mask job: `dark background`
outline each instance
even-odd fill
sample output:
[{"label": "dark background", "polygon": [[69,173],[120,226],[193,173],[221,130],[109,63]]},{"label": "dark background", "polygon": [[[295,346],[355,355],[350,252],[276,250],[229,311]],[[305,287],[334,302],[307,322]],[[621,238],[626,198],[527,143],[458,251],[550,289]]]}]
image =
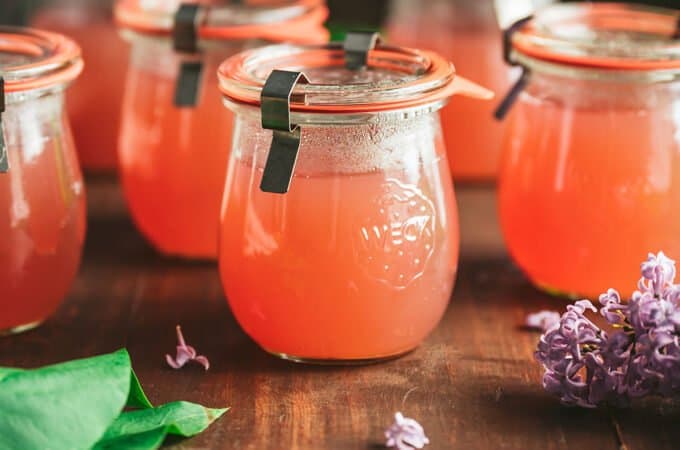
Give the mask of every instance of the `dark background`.
[{"label": "dark background", "polygon": [[[389,0],[326,0],[331,10],[331,16],[329,22],[332,28],[335,26],[345,28],[379,28],[388,11]],[[680,8],[680,0],[638,0],[630,3],[637,3],[674,8]],[[602,0],[605,1],[617,1],[615,0]],[[470,1],[479,1],[477,0],[467,0]]]},{"label": "dark background", "polygon": [[[389,0],[327,0],[332,14],[328,23],[333,28],[370,28],[375,29],[379,28],[388,10]],[[50,0],[0,0],[0,23],[11,24],[24,24],[34,9],[42,3],[49,3]],[[637,0],[636,3],[641,3],[676,8],[680,8],[680,0]],[[89,0],[93,2],[106,2],[111,0]]]}]

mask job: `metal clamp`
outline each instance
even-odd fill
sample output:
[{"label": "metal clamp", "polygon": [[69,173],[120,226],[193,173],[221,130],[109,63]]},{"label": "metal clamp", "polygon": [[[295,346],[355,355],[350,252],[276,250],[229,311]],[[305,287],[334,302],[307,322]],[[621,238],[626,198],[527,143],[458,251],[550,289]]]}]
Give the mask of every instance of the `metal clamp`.
[{"label": "metal clamp", "polygon": [[191,53],[196,53],[198,50],[197,40],[198,42],[198,35],[197,30],[199,19],[202,15],[202,7],[198,4],[194,4],[182,3],[179,7],[174,17],[173,35],[173,46],[176,51]]},{"label": "metal clamp", "polygon": [[5,99],[4,78],[0,76],[0,173],[7,173],[9,170],[9,157],[6,146],[5,142],[4,131],[2,125],[2,115],[5,111]]},{"label": "metal clamp", "polygon": [[[181,4],[175,15],[173,31],[173,46],[176,51],[186,53],[198,54],[198,25],[203,19],[205,10],[200,4]],[[174,102],[175,106],[180,107],[195,107],[198,101],[203,69],[203,63],[200,61],[190,61],[181,63],[175,91]]]},{"label": "metal clamp", "polygon": [[345,54],[345,65],[348,70],[358,70],[367,66],[368,60],[368,52],[376,47],[381,41],[379,33],[371,32],[348,32],[344,41],[343,47]]},{"label": "metal clamp", "polygon": [[267,79],[261,93],[261,119],[263,128],[273,130],[273,137],[260,186],[263,192],[282,194],[288,192],[291,183],[299,149],[301,132],[298,126],[291,123],[290,116],[290,103],[293,90],[298,83],[309,83],[304,73],[279,70],[274,70]]},{"label": "metal clamp", "polygon": [[519,95],[526,87],[529,81],[530,73],[526,67],[512,58],[512,41],[513,35],[527,23],[534,18],[530,15],[517,21],[505,30],[503,34],[503,57],[506,63],[511,66],[520,66],[522,71],[520,77],[503,99],[497,108],[494,112],[494,116],[498,121],[503,120],[517,99]]}]

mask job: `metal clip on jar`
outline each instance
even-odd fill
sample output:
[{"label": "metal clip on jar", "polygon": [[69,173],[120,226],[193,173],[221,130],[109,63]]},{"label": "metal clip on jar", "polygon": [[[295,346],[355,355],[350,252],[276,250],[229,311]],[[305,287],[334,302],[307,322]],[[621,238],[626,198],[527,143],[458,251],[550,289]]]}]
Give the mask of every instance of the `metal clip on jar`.
[{"label": "metal clip on jar", "polygon": [[453,65],[434,53],[376,44],[372,36],[350,36],[345,45],[305,46],[281,45],[243,52],[227,60],[219,69],[220,84],[227,106],[236,113],[235,133],[224,195],[220,229],[220,273],[231,309],[244,330],[267,352],[292,360],[326,363],[358,363],[392,357],[414,349],[436,326],[448,304],[457,268],[458,250],[458,218],[438,113],[454,93],[487,99],[492,93],[456,75]]},{"label": "metal clip on jar", "polygon": [[321,43],[327,41],[328,35],[322,24],[328,14],[322,0],[273,0],[239,4],[233,1],[169,2],[145,2],[138,0],[118,0],[115,11],[118,23],[132,43],[132,59],[127,78],[119,150],[120,173],[126,199],[132,216],[141,232],[163,254],[188,258],[217,259],[217,225],[232,132],[232,114],[223,107],[218,95],[216,74],[219,63],[241,50],[275,42]]},{"label": "metal clip on jar", "polygon": [[617,288],[623,296],[631,293],[639,276],[639,263],[650,252],[663,251],[671,257],[680,258],[680,80],[680,41],[677,34],[680,12],[637,5],[580,3],[556,5],[546,8],[514,27],[509,35],[509,60],[524,67],[525,76],[515,103],[507,101],[509,126],[499,184],[500,215],[506,242],[513,257],[534,283],[545,290],[573,296],[595,298],[610,287]]},{"label": "metal clip on jar", "polygon": [[85,206],[82,180],[64,106],[64,90],[80,73],[83,67],[79,47],[72,41],[58,34],[11,27],[0,27],[0,95],[2,107],[0,133],[0,287],[0,335],[18,332],[37,326],[53,312],[64,298],[75,276],[79,263],[85,231]]}]

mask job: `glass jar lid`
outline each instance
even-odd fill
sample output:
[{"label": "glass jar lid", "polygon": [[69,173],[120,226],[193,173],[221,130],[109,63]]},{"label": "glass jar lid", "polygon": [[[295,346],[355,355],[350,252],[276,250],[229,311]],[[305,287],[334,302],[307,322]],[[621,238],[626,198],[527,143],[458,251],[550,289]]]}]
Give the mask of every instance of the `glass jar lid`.
[{"label": "glass jar lid", "polygon": [[243,0],[239,1],[227,0],[117,0],[114,11],[117,23],[122,27],[140,33],[164,36],[170,36],[173,30],[176,12],[182,4],[196,4],[204,7],[195,30],[200,40],[226,40],[259,39],[275,42],[290,41],[304,43],[320,43],[328,40],[328,32],[322,25],[328,15],[328,11],[323,0]]},{"label": "glass jar lid", "polygon": [[632,4],[614,3],[591,3],[587,2],[552,5],[542,9],[513,33],[511,40],[514,54],[521,63],[525,57],[548,62],[597,69],[640,71],[680,69],[680,38],[678,33],[680,11]]},{"label": "glass jar lid", "polygon": [[44,89],[73,81],[81,73],[83,66],[80,47],[73,41],[59,34],[32,29],[4,26],[0,26],[0,75],[4,80],[4,92],[8,94],[17,93],[31,90]]},{"label": "glass jar lid", "polygon": [[321,46],[272,45],[240,53],[226,60],[219,68],[220,88],[225,97],[235,103],[259,106],[263,87],[271,72],[276,69],[303,72],[309,82],[298,84],[291,93],[290,112],[331,114],[372,113],[416,107],[431,104],[444,104],[449,97],[457,94],[484,99],[493,98],[492,92],[456,74],[454,65],[434,52],[411,49],[381,44],[368,52],[366,67],[356,70],[346,68],[345,52],[341,43],[332,43]]}]

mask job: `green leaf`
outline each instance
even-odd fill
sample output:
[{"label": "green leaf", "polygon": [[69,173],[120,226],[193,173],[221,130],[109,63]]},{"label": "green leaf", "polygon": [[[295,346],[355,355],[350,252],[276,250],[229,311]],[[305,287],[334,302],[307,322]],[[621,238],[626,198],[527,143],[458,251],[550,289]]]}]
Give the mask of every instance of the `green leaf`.
[{"label": "green leaf", "polygon": [[155,450],[161,446],[167,435],[167,428],[159,428],[147,432],[130,435],[124,435],[102,441],[96,444],[92,450]]},{"label": "green leaf", "polygon": [[181,401],[166,404],[156,408],[132,411],[122,413],[108,429],[95,449],[127,448],[152,449],[158,448],[153,446],[134,446],[130,443],[131,439],[138,439],[142,441],[154,432],[166,434],[173,434],[185,437],[193,436],[202,432],[229,409],[210,409],[197,404]]},{"label": "green leaf", "polygon": [[132,408],[153,408],[153,406],[150,402],[142,388],[138,378],[133,370],[131,370],[130,375],[130,389],[128,398],[126,406]]},{"label": "green leaf", "polygon": [[24,371],[21,369],[10,368],[0,367],[0,381],[1,381],[8,376],[15,373]]},{"label": "green leaf", "polygon": [[[127,351],[122,350],[115,353],[32,370],[0,367],[0,448],[43,449],[88,449],[93,447],[98,450],[152,450],[160,447],[168,433],[188,437],[202,432],[228,409],[211,409],[189,402],[173,402],[154,409],[144,392],[132,368]],[[141,409],[121,413],[124,407]]]},{"label": "green leaf", "polygon": [[0,448],[19,448],[23,450],[66,449],[86,449],[95,444],[120,413],[126,403],[131,385],[131,362],[127,351],[121,350],[114,353],[55,365],[33,370],[4,370],[0,383]]}]

